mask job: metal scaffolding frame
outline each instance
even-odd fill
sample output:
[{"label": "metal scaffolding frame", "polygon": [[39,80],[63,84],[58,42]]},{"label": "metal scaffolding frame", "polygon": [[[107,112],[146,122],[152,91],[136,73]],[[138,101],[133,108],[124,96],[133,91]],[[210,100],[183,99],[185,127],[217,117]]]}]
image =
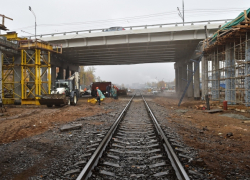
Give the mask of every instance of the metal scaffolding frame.
[{"label": "metal scaffolding frame", "polygon": [[211,49],[205,53],[205,58],[208,63],[208,69],[207,73],[208,75],[208,79],[206,79],[208,86],[208,92],[211,96],[212,100],[219,101],[228,101],[228,104],[234,105],[235,104],[243,104],[250,107],[250,40],[246,31],[245,33],[235,37],[229,41],[223,44],[219,44],[215,46]]},{"label": "metal scaffolding frame", "polygon": [[21,50],[21,84],[22,90],[21,94],[22,104],[34,104],[39,105],[39,103],[38,98],[39,100],[41,94],[46,94],[50,93],[51,85],[51,78],[50,71],[51,73],[50,67],[51,69],[50,60],[50,52],[48,51],[41,51],[41,49],[35,49],[33,50]]},{"label": "metal scaffolding frame", "polygon": [[51,67],[50,60],[51,52],[62,53],[59,50],[58,46],[54,46],[46,42],[35,40],[23,40],[18,42],[20,43],[21,57],[21,104],[29,104],[40,105],[39,101],[41,94],[50,94],[51,84]]},{"label": "metal scaffolding frame", "polygon": [[3,89],[2,94],[3,100],[3,104],[14,104],[14,101],[21,98],[21,95],[17,93],[16,93],[15,89],[19,87],[21,85],[20,82],[21,78],[19,74],[16,72],[15,67],[19,66],[14,64],[15,58],[12,53],[11,55],[4,53],[2,53],[2,87]]}]

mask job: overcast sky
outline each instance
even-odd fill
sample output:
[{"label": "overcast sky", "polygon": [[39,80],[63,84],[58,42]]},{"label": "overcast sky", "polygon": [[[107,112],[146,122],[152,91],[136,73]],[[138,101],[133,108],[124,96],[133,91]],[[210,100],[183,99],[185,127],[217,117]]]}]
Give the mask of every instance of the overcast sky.
[{"label": "overcast sky", "polygon": [[[35,12],[37,19],[37,34],[41,34],[57,32],[64,32],[78,30],[101,28],[107,28],[113,26],[125,26],[164,23],[180,22],[181,20],[177,12],[178,5],[182,10],[182,0],[95,0],[44,0],[40,1],[36,0],[0,0],[0,14],[3,14],[14,19],[15,21],[5,20],[6,26],[12,31],[16,31],[21,35],[25,36],[29,35],[28,33],[34,34],[34,17],[28,9],[30,5]],[[96,75],[101,77],[102,80],[111,81],[117,83],[122,83],[126,84],[138,82],[156,81],[161,80],[170,81],[174,80],[174,72],[173,63],[158,63],[154,64],[149,64],[118,66],[96,66]],[[250,0],[185,0],[185,21],[213,20],[218,19],[231,19],[236,17],[241,11],[250,7]]]}]

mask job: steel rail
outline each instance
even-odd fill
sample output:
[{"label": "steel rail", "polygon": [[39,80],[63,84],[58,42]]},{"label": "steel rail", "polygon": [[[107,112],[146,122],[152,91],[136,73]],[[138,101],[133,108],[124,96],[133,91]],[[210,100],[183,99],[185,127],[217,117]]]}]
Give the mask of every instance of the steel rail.
[{"label": "steel rail", "polygon": [[152,119],[156,129],[160,137],[161,137],[165,144],[164,145],[165,150],[167,153],[172,165],[175,170],[176,175],[178,179],[179,180],[190,180],[190,179],[182,165],[179,159],[175,153],[168,140],[160,126],[160,125],[155,117],[153,113],[143,96],[142,94],[142,97],[144,101],[146,108],[147,109],[149,114]]},{"label": "steel rail", "polygon": [[[61,32],[58,33],[42,34],[36,36],[40,36],[41,39],[44,36],[48,36],[61,35],[59,34],[63,35],[75,33],[76,34],[84,32],[86,32],[90,33],[94,31],[99,31],[104,32],[105,29],[109,29],[107,28],[100,28],[102,29],[97,29],[81,30],[77,31]],[[126,26],[122,28],[128,28],[129,30],[133,30],[133,28],[143,28],[148,29],[146,28],[151,27],[160,26],[158,27],[162,28],[162,26],[169,26],[174,25],[176,26],[181,25],[184,23],[182,22],[178,22],[174,23],[158,24],[148,25],[144,25],[130,26]],[[195,21],[186,22],[183,24],[190,24],[192,25],[200,23],[206,23],[210,24],[212,22],[220,22],[224,21],[226,23],[227,21],[231,21],[233,19],[222,19],[220,20],[213,20]],[[33,37],[35,36],[23,36],[29,38]]]},{"label": "steel rail", "polygon": [[110,141],[111,138],[113,134],[116,130],[120,122],[124,116],[130,105],[135,95],[133,95],[133,96],[128,103],[119,116],[115,121],[102,141],[91,157],[88,162],[85,166],[84,168],[79,175],[76,180],[86,180],[91,176],[92,172],[92,171],[96,165],[97,165],[100,158],[105,150],[106,147]]}]

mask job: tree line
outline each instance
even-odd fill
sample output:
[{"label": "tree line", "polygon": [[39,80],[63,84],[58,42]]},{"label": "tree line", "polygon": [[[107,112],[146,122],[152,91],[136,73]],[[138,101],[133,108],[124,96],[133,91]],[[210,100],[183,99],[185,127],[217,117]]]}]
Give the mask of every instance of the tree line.
[{"label": "tree line", "polygon": [[95,67],[91,66],[91,67],[80,66],[79,72],[80,80],[80,85],[83,85],[88,86],[93,82],[100,82],[102,81],[99,76],[97,77],[96,78],[95,71],[96,70]]}]

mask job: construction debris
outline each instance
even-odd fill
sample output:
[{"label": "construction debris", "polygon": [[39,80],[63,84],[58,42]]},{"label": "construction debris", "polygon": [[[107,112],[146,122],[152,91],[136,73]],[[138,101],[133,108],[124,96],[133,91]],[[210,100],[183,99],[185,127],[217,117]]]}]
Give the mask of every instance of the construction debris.
[{"label": "construction debris", "polygon": [[212,113],[223,112],[223,110],[221,109],[213,109],[211,110],[206,110],[203,112]]},{"label": "construction debris", "polygon": [[83,124],[67,124],[63,126],[60,128],[60,131],[63,131],[61,132],[65,131],[74,130],[81,129],[82,125]]}]

